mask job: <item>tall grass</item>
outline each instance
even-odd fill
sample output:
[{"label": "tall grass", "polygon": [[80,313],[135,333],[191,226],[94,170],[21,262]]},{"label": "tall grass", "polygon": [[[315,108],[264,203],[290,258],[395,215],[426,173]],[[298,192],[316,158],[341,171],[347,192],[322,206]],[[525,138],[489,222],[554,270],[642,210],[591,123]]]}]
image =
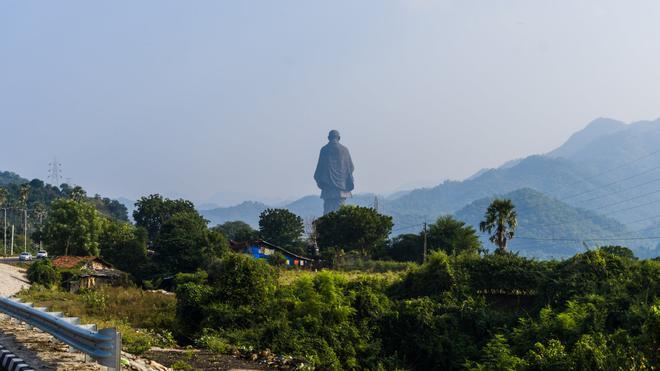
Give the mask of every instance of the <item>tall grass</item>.
[{"label": "tall grass", "polygon": [[68,316],[79,317],[83,323],[94,323],[100,328],[115,327],[122,333],[124,349],[129,352],[139,354],[148,350],[152,346],[172,346],[174,342],[172,332],[176,308],[176,296],[155,292],[146,292],[137,288],[126,288],[104,287],[94,290],[82,290],[78,293],[73,293],[41,287],[37,284],[17,295],[22,299],[34,303],[38,306],[48,307],[51,311],[61,311]]}]

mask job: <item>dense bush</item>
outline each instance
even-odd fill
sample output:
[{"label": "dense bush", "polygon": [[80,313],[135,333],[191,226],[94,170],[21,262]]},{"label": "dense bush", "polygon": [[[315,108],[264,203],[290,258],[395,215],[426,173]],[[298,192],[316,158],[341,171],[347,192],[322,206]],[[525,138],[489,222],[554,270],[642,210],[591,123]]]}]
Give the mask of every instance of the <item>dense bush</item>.
[{"label": "dense bush", "polygon": [[59,279],[57,272],[53,266],[50,260],[45,259],[34,262],[28,269],[27,272],[27,277],[31,283],[39,284],[48,287],[50,287],[58,283]]},{"label": "dense bush", "polygon": [[656,352],[660,330],[660,302],[659,295],[660,261],[636,260],[620,249],[604,249],[585,252],[565,261],[535,261],[507,253],[481,256],[471,253],[449,256],[443,252],[432,253],[424,265],[411,267],[394,280],[340,272],[307,273],[281,283],[276,270],[265,262],[231,254],[211,265],[206,272],[177,276],[177,324],[181,335],[209,349],[225,353],[236,346],[273,351],[305,360],[306,364],[322,369],[463,369],[486,370],[644,369],[658,364]]}]

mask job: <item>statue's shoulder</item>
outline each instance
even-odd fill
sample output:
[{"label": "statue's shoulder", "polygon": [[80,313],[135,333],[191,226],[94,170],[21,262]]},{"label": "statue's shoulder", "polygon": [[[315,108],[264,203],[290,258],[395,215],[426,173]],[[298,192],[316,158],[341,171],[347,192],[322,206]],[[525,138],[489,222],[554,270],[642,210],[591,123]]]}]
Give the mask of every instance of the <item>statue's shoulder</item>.
[{"label": "statue's shoulder", "polygon": [[327,144],[321,148],[321,154],[327,154],[335,156],[339,154],[344,155],[349,153],[348,148],[340,143],[334,142],[332,142]]}]

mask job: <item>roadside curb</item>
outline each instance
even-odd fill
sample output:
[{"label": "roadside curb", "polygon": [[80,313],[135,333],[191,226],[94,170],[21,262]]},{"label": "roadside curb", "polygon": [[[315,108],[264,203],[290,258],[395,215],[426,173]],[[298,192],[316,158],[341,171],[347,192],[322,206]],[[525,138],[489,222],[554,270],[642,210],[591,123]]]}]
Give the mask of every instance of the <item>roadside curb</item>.
[{"label": "roadside curb", "polygon": [[5,371],[35,371],[31,367],[26,364],[23,359],[19,358],[1,345],[0,346],[0,370]]}]

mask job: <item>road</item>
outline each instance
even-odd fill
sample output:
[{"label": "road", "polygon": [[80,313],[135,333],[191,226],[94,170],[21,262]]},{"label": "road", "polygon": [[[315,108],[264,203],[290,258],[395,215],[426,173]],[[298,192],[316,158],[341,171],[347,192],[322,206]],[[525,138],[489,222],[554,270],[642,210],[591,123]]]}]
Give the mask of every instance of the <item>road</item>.
[{"label": "road", "polygon": [[0,259],[0,296],[9,296],[13,295],[19,291],[24,287],[29,287],[29,282],[25,276],[25,270],[21,268],[3,263],[6,259]]}]

